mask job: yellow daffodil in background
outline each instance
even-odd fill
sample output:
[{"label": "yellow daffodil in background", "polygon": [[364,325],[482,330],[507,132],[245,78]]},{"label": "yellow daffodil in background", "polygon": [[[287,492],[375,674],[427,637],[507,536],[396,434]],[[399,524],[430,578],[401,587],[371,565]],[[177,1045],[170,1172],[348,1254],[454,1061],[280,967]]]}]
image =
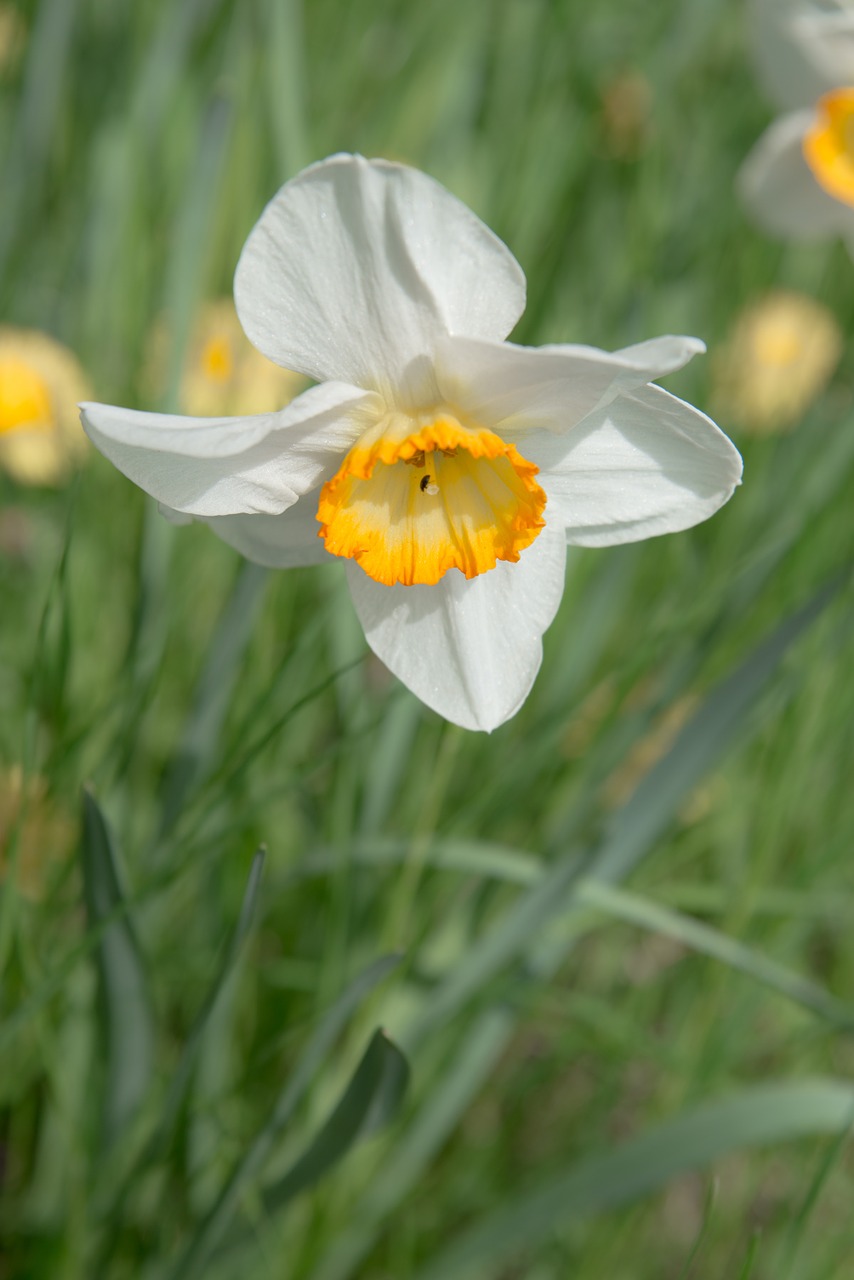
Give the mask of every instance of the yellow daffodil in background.
[{"label": "yellow daffodil in background", "polygon": [[714,410],[759,435],[793,428],[827,384],[842,354],[842,335],[834,316],[825,306],[805,295],[787,291],[775,291],[753,303],[741,314],[726,342],[717,351],[712,364]]},{"label": "yellow daffodil in background", "polygon": [[540,665],[543,636],[563,595],[566,544],[598,547],[685,529],[714,514],[741,480],[741,459],[730,441],[704,414],[650,383],[704,349],[697,339],[664,336],[612,354],[585,346],[520,347],[504,341],[525,308],[525,277],[511,252],[475,215],[432,179],[406,166],[340,154],[307,169],[285,185],[266,208],[243,249],[235,279],[236,308],[248,337],[271,360],[319,381],[283,410],[249,417],[191,419],[94,404],[82,405],[84,426],[95,444],[122,471],[173,512],[207,521],[226,540],[258,563],[285,568],[338,558],[347,565],[350,592],[370,645],[387,667],[435,711],[464,727],[491,730],[514,714],[525,699]]},{"label": "yellow daffodil in background", "polygon": [[61,482],[88,445],[78,419],[77,403],[91,394],[85,374],[73,353],[49,336],[38,331],[0,327],[0,466],[20,483],[54,485]]},{"label": "yellow daffodil in background", "polygon": [[[181,410],[193,416],[252,415],[281,409],[306,387],[306,380],[302,375],[269,362],[246,338],[231,299],[222,299],[207,304],[202,310],[192,333],[181,381],[179,396]],[[162,393],[169,338],[167,330],[161,325],[155,332],[149,364],[150,382],[155,393]]]},{"label": "yellow daffodil in background", "polygon": [[854,251],[854,2],[848,0],[820,3],[815,0],[754,0],[751,11],[753,45],[759,74],[771,98],[785,112],[766,131],[747,158],[739,176],[739,189],[748,208],[767,231],[785,237],[809,239],[840,234]]}]

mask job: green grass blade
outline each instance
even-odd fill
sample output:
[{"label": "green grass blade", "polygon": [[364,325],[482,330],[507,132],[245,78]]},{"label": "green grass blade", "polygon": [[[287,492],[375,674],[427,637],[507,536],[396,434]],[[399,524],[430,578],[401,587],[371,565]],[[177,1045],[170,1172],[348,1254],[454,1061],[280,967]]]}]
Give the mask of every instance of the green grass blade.
[{"label": "green grass blade", "polygon": [[232,934],[228,941],[220,969],[188,1038],[173,1076],[157,1130],[152,1141],[152,1153],[162,1151],[168,1142],[176,1120],[187,1094],[207,1026],[215,1014],[256,919],[258,899],[266,852],[262,846],[254,855],[239,915]]},{"label": "green grass blade", "polygon": [[104,1142],[109,1146],[116,1141],[137,1111],[150,1085],[153,1058],[154,1030],[147,976],[124,893],[118,853],[100,808],[91,792],[86,788],[83,803],[83,835],[81,851],[85,896],[90,929],[104,926],[96,951],[102,1027],[106,1045],[105,1081],[103,1103]]},{"label": "green grass blade", "polygon": [[846,1129],[837,1135],[824,1153],[808,1188],[800,1209],[792,1220],[780,1253],[780,1262],[778,1273],[782,1280],[795,1276],[809,1274],[797,1265],[806,1229],[815,1209],[821,1193],[830,1175],[839,1163],[852,1134],[852,1125]]},{"label": "green grass blade", "polygon": [[408,1064],[403,1054],[382,1030],[377,1029],[335,1109],[308,1149],[284,1176],[263,1192],[262,1199],[265,1217],[278,1211],[295,1196],[315,1183],[340,1160],[360,1137],[377,1130],[393,1118],[404,1096],[409,1076]]},{"label": "green grass blade", "polygon": [[246,562],[240,569],[233,589],[215,630],[177,752],[165,779],[160,828],[160,837],[171,831],[181,813],[187,795],[204,776],[215,756],[225,715],[269,576],[268,570]]},{"label": "green grass blade", "polygon": [[[382,1030],[377,1029],[337,1105],[308,1148],[286,1173],[262,1192],[260,1218],[266,1220],[283,1209],[296,1196],[309,1189],[337,1164],[360,1139],[376,1131],[396,1114],[405,1093],[409,1076],[408,1063],[401,1052]],[[256,1237],[260,1223],[254,1214],[251,1229],[239,1228],[229,1235],[220,1248],[229,1250],[238,1248]],[[198,1255],[186,1258],[184,1277],[195,1276],[210,1253],[209,1248]]]},{"label": "green grass blade", "polygon": [[228,942],[220,969],[185,1044],[173,1076],[155,1129],[112,1204],[112,1230],[107,1233],[100,1256],[100,1272],[106,1272],[124,1220],[124,1205],[135,1184],[144,1170],[166,1154],[173,1137],[177,1121],[188,1095],[206,1030],[221,1003],[229,981],[233,974],[244,945],[254,925],[266,852],[262,846],[254,856],[238,918]]},{"label": "green grass blade", "polygon": [[681,803],[722,756],[740,732],[746,716],[795,641],[809,628],[840,589],[843,579],[839,577],[816,593],[809,602],[784,621],[731,675],[714,688],[697,713],[681,731],[669,752],[642,780],[631,797],[616,816],[603,848],[595,859],[594,874],[599,880],[618,880],[624,878],[664,832]]},{"label": "green grass blade", "polygon": [[174,1270],[170,1272],[171,1280],[189,1280],[209,1258],[225,1237],[243,1194],[260,1174],[282,1133],[315,1077],[322,1068],[336,1040],[352,1014],[370,992],[399,962],[399,956],[388,955],[375,962],[348,987],[325,1015],[284,1087],[268,1120],[227,1180],[211,1209],[206,1215]]},{"label": "green grass blade", "polygon": [[452,970],[425,1001],[420,1015],[406,1037],[406,1044],[410,1053],[436,1027],[447,1021],[484,988],[508,964],[525,951],[529,944],[565,901],[571,885],[579,870],[575,859],[566,859],[547,870],[537,882],[516,900],[491,929],[475,941],[468,950],[464,962]]},{"label": "green grass blade", "polygon": [[[543,864],[535,855],[486,841],[443,838],[432,840],[424,852],[424,864],[434,869],[448,871],[525,886],[533,884],[542,874]],[[320,849],[308,855],[292,873],[296,879],[321,877],[341,867],[345,862],[367,867],[389,867],[404,863],[411,850],[411,841],[377,835],[356,840],[344,850]]]},{"label": "green grass blade", "polygon": [[213,217],[218,204],[218,195],[226,170],[225,161],[232,124],[232,103],[224,97],[216,97],[210,103],[201,121],[199,143],[194,166],[188,178],[185,200],[176,224],[166,281],[164,304],[169,319],[170,345],[168,383],[163,406],[166,411],[177,405],[186,348],[190,334],[194,312],[200,296],[206,263],[205,252],[209,245]]},{"label": "green grass blade", "polygon": [[376,1239],[382,1224],[412,1189],[438,1151],[454,1130],[506,1047],[514,1026],[514,1015],[506,1008],[489,1009],[473,1023],[459,1051],[377,1172],[350,1216],[349,1224],[332,1244],[312,1275],[312,1280],[345,1280],[361,1273],[358,1268]]},{"label": "green grass blade", "polygon": [[703,1169],[729,1153],[817,1134],[836,1134],[848,1127],[854,1117],[854,1088],[847,1082],[831,1079],[815,1079],[789,1083],[773,1083],[745,1088],[717,1102],[702,1105],[616,1148],[579,1161],[526,1194],[514,1196],[453,1240],[417,1275],[417,1280],[470,1280],[488,1273],[489,1264],[537,1244],[570,1219],[626,1204],[661,1187],[678,1174]]},{"label": "green grass blade", "polygon": [[51,148],[55,145],[57,134],[56,124],[68,93],[67,79],[72,52],[75,27],[79,19],[80,0],[47,0],[36,8],[36,19],[29,49],[25,81],[8,157],[4,157],[4,197],[0,214],[0,271],[5,269],[8,253],[26,232],[28,213],[42,192],[49,164]]},{"label": "green grass blade", "polygon": [[756,1230],[750,1242],[743,1266],[739,1274],[738,1280],[750,1280],[754,1273],[754,1267],[757,1261],[760,1241],[760,1235],[758,1230]]},{"label": "green grass blade", "polygon": [[854,1010],[834,998],[820,986],[778,964],[745,945],[703,922],[681,914],[641,896],[591,879],[582,882],[577,889],[577,900],[613,918],[671,938],[696,952],[710,957],[749,976],[839,1026],[851,1026],[854,1022]]},{"label": "green grass blade", "polygon": [[691,1280],[694,1264],[700,1255],[708,1236],[719,1188],[718,1178],[714,1178],[710,1181],[705,1195],[702,1219],[698,1233],[679,1275],[678,1280]]},{"label": "green grass blade", "polygon": [[306,71],[305,44],[303,32],[303,0],[267,0],[263,15],[271,55],[266,61],[266,88],[269,105],[270,124],[275,144],[280,182],[290,177],[311,161],[312,156],[309,142],[304,83]]},{"label": "green grass blade", "polygon": [[[792,646],[820,616],[845,581],[840,574],[772,632],[736,670],[715,687],[677,737],[669,752],[650,770],[615,817],[600,847],[590,858],[585,869],[589,878],[600,883],[616,883],[630,874],[665,831],[682,803],[743,731],[746,719]],[[555,972],[574,944],[580,903],[574,900],[568,912],[530,950],[531,969],[541,977]]]}]

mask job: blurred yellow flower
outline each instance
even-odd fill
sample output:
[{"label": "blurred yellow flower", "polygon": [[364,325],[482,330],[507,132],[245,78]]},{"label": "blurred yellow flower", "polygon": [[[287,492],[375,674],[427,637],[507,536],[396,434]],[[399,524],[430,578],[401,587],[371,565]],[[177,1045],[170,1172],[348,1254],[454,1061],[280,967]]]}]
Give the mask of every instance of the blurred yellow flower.
[{"label": "blurred yellow flower", "polygon": [[[21,766],[0,769],[0,885],[6,880],[10,863],[14,863],[16,889],[26,898],[36,902],[44,896],[50,867],[66,859],[71,853],[76,836],[76,824],[72,817],[59,811],[49,799],[45,779],[36,777],[28,779],[25,787]],[[11,856],[14,842],[16,856]]]},{"label": "blurred yellow flower", "polygon": [[[209,304],[202,309],[190,341],[179,393],[181,411],[194,416],[209,417],[258,414],[281,409],[308,385],[307,378],[270,362],[247,339],[241,327],[232,300],[224,299]],[[154,334],[149,367],[151,382],[158,392],[162,392],[169,337],[165,327],[159,326]]]},{"label": "blurred yellow flower", "polygon": [[795,292],[775,291],[756,301],[743,311],[712,363],[713,397],[718,414],[757,434],[768,434],[793,428],[827,384],[842,354],[842,334],[830,310],[810,297]]},{"label": "blurred yellow flower", "polygon": [[75,356],[65,347],[47,335],[38,331],[0,327],[0,465],[20,483],[55,485],[63,480],[73,462],[87,447],[86,437],[80,426],[77,404],[91,395],[87,378]]}]

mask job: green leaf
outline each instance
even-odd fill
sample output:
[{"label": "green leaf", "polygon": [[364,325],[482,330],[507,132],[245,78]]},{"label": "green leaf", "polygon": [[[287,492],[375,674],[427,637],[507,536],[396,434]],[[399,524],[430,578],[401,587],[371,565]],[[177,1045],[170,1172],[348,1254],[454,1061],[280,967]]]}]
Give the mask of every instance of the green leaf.
[{"label": "green leaf", "polygon": [[205,252],[209,245],[212,223],[226,169],[225,163],[233,117],[232,102],[219,92],[210,98],[202,115],[193,166],[188,174],[185,198],[175,225],[166,279],[164,306],[169,318],[170,348],[169,372],[163,406],[166,411],[177,406],[185,353],[191,332],[193,317],[202,289],[205,265]]},{"label": "green leaf", "polygon": [[99,1260],[99,1274],[106,1272],[124,1222],[124,1203],[143,1171],[166,1153],[187,1096],[207,1028],[219,1007],[244,945],[255,921],[259,889],[265,860],[265,850],[261,847],[254,856],[238,919],[227,945],[220,969],[185,1044],[171,1082],[155,1129],[112,1203],[112,1229],[105,1237]]},{"label": "green leaf", "polygon": [[169,1141],[177,1117],[184,1102],[199,1055],[206,1029],[220,1004],[229,980],[233,974],[245,942],[251,931],[255,921],[259,891],[266,853],[262,846],[254,855],[239,915],[232,934],[228,941],[222,963],[208,995],[185,1044],[171,1082],[158,1126],[151,1143],[150,1157],[163,1150]]},{"label": "green leaf", "polygon": [[189,1280],[200,1272],[225,1237],[243,1194],[259,1175],[300,1102],[324,1064],[336,1040],[354,1011],[368,994],[399,962],[400,956],[388,955],[375,962],[348,987],[325,1015],[284,1087],[268,1120],[224,1184],[214,1204],[202,1221],[171,1275],[172,1280]]},{"label": "green leaf", "polygon": [[854,1025],[854,1010],[837,1000],[821,987],[705,923],[681,914],[641,896],[591,879],[582,882],[577,889],[577,900],[609,916],[671,938],[700,954],[704,954],[746,974],[839,1026],[848,1027]]},{"label": "green leaf", "polygon": [[359,1138],[380,1129],[396,1114],[406,1090],[409,1076],[408,1063],[399,1049],[381,1029],[375,1032],[358,1066],[337,1106],[308,1149],[284,1176],[262,1193],[262,1200],[265,1217],[276,1212],[295,1196],[312,1185],[340,1160]]},{"label": "green leaf", "polygon": [[662,835],[682,802],[725,753],[741,731],[745,718],[794,642],[799,638],[820,615],[843,583],[841,576],[820,590],[808,603],[783,622],[733,673],[712,690],[698,711],[682,729],[669,752],[644,777],[626,804],[618,812],[591,869],[596,879],[614,881],[624,878]]},{"label": "green leaf", "polygon": [[628,1203],[659,1188],[679,1174],[704,1168],[729,1153],[817,1134],[836,1134],[845,1130],[854,1118],[854,1086],[831,1078],[804,1081],[766,1084],[745,1088],[717,1102],[704,1104],[618,1147],[578,1161],[525,1194],[516,1194],[451,1241],[417,1276],[417,1280],[471,1280],[494,1271],[494,1262],[535,1246],[572,1219]]},{"label": "green leaf", "polygon": [[262,10],[265,26],[265,38],[269,43],[269,56],[265,59],[266,81],[265,86],[269,103],[270,126],[275,142],[279,170],[282,180],[293,175],[314,158],[309,142],[305,86],[306,59],[303,26],[303,7],[299,0],[268,0]]},{"label": "green leaf", "polygon": [[147,977],[122,883],[118,852],[101,810],[88,787],[83,795],[83,836],[81,850],[85,897],[90,929],[101,930],[96,950],[101,1021],[106,1046],[103,1109],[104,1140],[107,1145],[114,1143],[134,1116],[149,1087],[153,1061],[154,1031]]},{"label": "green leaf", "polygon": [[457,1054],[385,1159],[367,1187],[347,1225],[335,1238],[313,1274],[312,1280],[341,1280],[355,1274],[379,1233],[382,1224],[411,1191],[431,1161],[454,1130],[506,1047],[514,1028],[515,1020],[512,1012],[504,1007],[486,1010],[471,1025]]},{"label": "green leaf", "polygon": [[161,837],[169,833],[180,816],[187,795],[205,774],[215,754],[227,708],[269,576],[267,569],[245,562],[239,571],[235,584],[214,632],[176,755],[166,775],[159,833]]},{"label": "green leaf", "polygon": [[852,1124],[838,1133],[824,1153],[809,1186],[801,1208],[791,1221],[779,1257],[778,1276],[787,1278],[799,1274],[809,1274],[796,1266],[808,1223],[814,1211],[822,1191],[830,1175],[841,1160],[852,1134]]},{"label": "green leaf", "polygon": [[[662,836],[684,800],[738,738],[750,713],[791,647],[817,619],[842,585],[845,577],[840,574],[772,632],[736,670],[714,687],[690,721],[681,730],[669,752],[652,768],[614,818],[600,846],[588,857],[586,879],[612,884],[627,877]],[[554,973],[574,946],[582,903],[576,898],[543,938],[535,940],[530,952],[531,971],[542,978]]]},{"label": "green leaf", "polygon": [[[423,855],[425,864],[436,870],[445,870],[527,886],[533,884],[543,872],[542,860],[529,853],[491,842],[451,838],[431,839]],[[377,835],[358,839],[344,849],[320,849],[307,856],[292,872],[295,879],[319,877],[354,863],[365,867],[388,867],[404,863],[411,853],[412,841]]]},{"label": "green leaf", "polygon": [[509,963],[525,951],[547,922],[567,899],[571,885],[580,872],[576,861],[568,858],[547,869],[535,884],[524,892],[492,927],[469,947],[463,962],[451,970],[424,1002],[421,1013],[405,1040],[410,1054],[435,1027],[447,1021],[475,996]]}]

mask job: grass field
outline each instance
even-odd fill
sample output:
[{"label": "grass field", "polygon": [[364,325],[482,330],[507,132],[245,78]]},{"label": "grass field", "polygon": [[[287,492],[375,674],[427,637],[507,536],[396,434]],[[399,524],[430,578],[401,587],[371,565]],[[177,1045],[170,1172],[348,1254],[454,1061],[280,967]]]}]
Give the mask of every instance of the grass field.
[{"label": "grass field", "polygon": [[94,450],[64,484],[28,487],[0,472],[0,1272],[1,1280],[231,1280],[566,1280],[843,1280],[854,1273],[854,987],[852,489],[854,478],[854,267],[842,244],[780,245],[751,226],[733,191],[737,168],[773,114],[752,74],[741,5],[733,0],[630,2],[338,0],[38,0],[13,6],[20,30],[0,60],[0,314],[3,324],[47,332],[77,353],[98,400],[149,408],[178,408],[198,315],[208,301],[228,296],[239,249],[266,201],[302,165],[340,149],[404,160],[429,172],[469,204],[510,246],[527,273],[529,306],[514,339],[618,347],[662,333],[698,334],[711,351],[665,385],[714,412],[716,359],[743,308],[774,288],[802,291],[829,308],[843,334],[842,362],[790,431],[756,433],[736,415],[720,422],[745,456],[745,484],[713,520],[684,534],[569,557],[566,591],[533,693],[517,716],[488,737],[442,723],[370,656],[337,566],[272,573],[246,563],[200,524],[176,528]]}]

